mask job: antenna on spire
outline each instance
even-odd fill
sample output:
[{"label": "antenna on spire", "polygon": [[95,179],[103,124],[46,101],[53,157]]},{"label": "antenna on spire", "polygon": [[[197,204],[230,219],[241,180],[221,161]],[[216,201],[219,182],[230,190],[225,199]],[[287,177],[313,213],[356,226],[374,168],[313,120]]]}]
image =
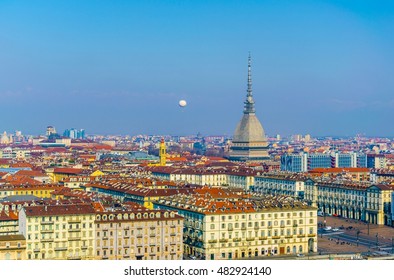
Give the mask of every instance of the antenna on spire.
[{"label": "antenna on spire", "polygon": [[253,96],[252,89],[251,67],[251,55],[249,51],[248,62],[248,72],[247,91],[247,97],[245,103],[244,101],[245,106],[244,111],[245,114],[254,114],[255,112]]},{"label": "antenna on spire", "polygon": [[247,96],[252,96],[252,86],[251,69],[251,54],[249,50],[248,63],[248,83],[247,87],[248,85],[247,92],[248,92]]}]

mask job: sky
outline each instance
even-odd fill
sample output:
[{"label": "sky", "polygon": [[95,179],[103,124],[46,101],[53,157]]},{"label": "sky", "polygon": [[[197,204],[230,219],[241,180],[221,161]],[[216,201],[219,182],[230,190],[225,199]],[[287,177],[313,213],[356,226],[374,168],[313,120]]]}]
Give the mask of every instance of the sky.
[{"label": "sky", "polygon": [[[268,135],[310,134],[314,136],[350,136],[360,133],[370,136],[394,136],[394,1],[205,1],[168,1],[71,1],[16,1],[0,0],[0,130],[12,132],[19,129],[25,134],[44,134],[47,125],[53,125],[61,133],[67,128],[84,128],[87,134],[160,134],[181,135],[201,133],[205,135],[232,135],[241,116],[246,92],[248,52],[252,57],[253,92],[256,105],[256,113]],[[185,99],[188,104],[184,109],[178,106],[179,99]]]}]

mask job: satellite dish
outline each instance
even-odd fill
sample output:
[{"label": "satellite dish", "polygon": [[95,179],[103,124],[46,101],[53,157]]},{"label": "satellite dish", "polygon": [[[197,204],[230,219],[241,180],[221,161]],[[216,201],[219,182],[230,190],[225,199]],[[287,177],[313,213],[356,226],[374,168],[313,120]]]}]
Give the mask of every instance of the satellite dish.
[{"label": "satellite dish", "polygon": [[179,106],[181,107],[185,107],[187,104],[188,103],[184,100],[180,100],[179,102]]}]

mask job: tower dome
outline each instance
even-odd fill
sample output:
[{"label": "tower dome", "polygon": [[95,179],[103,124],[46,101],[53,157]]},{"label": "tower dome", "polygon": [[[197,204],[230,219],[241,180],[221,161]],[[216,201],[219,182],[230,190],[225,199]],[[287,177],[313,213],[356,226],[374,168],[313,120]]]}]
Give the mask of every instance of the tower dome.
[{"label": "tower dome", "polygon": [[255,114],[254,100],[252,90],[251,67],[251,58],[249,54],[248,63],[248,79],[247,94],[244,107],[243,115],[235,130],[229,156],[229,160],[240,161],[261,161],[269,159],[268,150],[268,144],[263,127]]}]

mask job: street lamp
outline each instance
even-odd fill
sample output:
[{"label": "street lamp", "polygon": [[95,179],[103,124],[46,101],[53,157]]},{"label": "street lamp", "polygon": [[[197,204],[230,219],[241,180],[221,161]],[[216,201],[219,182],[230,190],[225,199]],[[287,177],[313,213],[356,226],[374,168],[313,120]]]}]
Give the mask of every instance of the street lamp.
[{"label": "street lamp", "polygon": [[392,254],[394,254],[394,236],[391,238],[392,242]]},{"label": "street lamp", "polygon": [[367,223],[368,231],[368,236],[370,233],[370,224],[368,219]]}]

